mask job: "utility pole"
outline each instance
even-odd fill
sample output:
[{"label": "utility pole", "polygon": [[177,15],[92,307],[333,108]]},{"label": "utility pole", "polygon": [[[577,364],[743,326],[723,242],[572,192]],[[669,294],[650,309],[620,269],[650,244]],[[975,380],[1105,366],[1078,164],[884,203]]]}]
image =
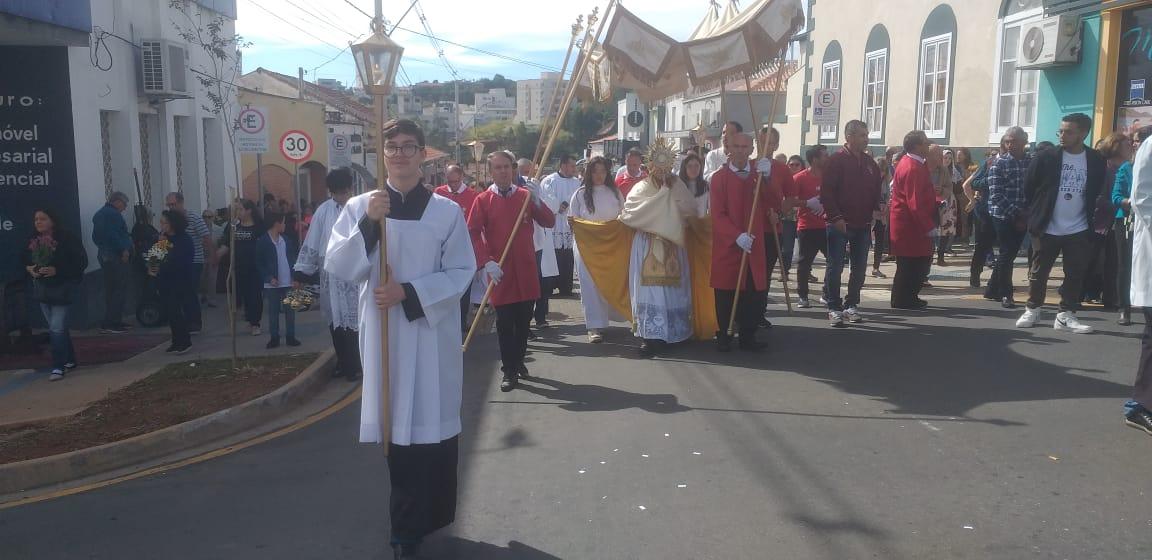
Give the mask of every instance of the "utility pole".
[{"label": "utility pole", "polygon": [[304,67],[298,67],[298,99],[304,99],[305,82],[304,75]]}]

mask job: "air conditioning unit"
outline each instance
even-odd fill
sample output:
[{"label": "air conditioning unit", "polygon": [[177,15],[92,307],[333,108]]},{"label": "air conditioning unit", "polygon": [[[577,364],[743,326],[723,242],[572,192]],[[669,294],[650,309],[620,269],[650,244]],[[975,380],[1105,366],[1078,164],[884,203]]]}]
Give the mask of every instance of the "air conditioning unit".
[{"label": "air conditioning unit", "polygon": [[1032,23],[1022,24],[1021,31],[1020,46],[1017,61],[1017,70],[1036,69],[1065,64],[1074,64],[1079,62],[1082,49],[1082,39],[1080,19],[1078,15],[1065,14],[1042,19]]},{"label": "air conditioning unit", "polygon": [[168,98],[191,98],[189,85],[188,58],[185,47],[162,39],[146,39],[141,41],[140,67],[141,85],[143,93],[148,96]]}]

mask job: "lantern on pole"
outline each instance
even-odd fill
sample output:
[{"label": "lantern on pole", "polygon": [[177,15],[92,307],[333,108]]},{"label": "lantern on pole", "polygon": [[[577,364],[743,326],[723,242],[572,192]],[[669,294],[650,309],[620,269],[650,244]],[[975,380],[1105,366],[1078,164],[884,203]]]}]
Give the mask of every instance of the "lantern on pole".
[{"label": "lantern on pole", "polygon": [[[384,142],[381,132],[387,113],[387,99],[398,70],[403,48],[393,41],[383,31],[383,27],[378,19],[372,23],[374,32],[366,41],[351,45],[361,83],[367,93],[373,95],[376,112],[375,130],[377,155],[377,190],[385,191],[385,165]],[[388,310],[380,310],[380,331],[381,373],[379,397],[381,440],[383,450],[387,455],[391,437],[391,424],[388,319]],[[388,282],[386,218],[380,220],[379,256],[379,284],[382,288]]]}]

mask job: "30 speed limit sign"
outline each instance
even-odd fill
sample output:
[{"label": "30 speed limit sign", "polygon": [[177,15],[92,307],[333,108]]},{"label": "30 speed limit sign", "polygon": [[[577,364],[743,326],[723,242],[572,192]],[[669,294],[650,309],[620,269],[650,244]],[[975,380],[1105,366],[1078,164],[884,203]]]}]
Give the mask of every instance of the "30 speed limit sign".
[{"label": "30 speed limit sign", "polygon": [[283,135],[280,142],[280,149],[283,156],[287,159],[294,162],[300,162],[309,158],[313,152],[313,143],[311,137],[305,132],[298,130],[290,130]]}]

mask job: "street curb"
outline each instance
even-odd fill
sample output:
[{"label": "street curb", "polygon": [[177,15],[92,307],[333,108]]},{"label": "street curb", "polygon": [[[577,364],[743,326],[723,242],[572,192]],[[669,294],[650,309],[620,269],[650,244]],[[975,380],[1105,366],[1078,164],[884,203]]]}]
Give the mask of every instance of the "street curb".
[{"label": "street curb", "polygon": [[64,483],[132,466],[215,441],[259,426],[290,412],[316,394],[330,379],[335,363],[334,350],[327,350],[290,382],[270,393],[247,402],[197,419],[124,440],[56,455],[0,465],[0,496],[22,492],[50,485]]}]

